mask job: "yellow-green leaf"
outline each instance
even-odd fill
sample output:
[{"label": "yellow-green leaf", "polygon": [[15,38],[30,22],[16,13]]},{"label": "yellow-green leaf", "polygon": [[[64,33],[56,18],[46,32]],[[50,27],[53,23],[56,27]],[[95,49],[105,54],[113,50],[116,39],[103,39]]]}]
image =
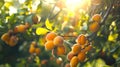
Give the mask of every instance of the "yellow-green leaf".
[{"label": "yellow-green leaf", "polygon": [[45,23],[46,27],[50,30],[52,30],[52,26],[53,24],[49,22],[49,19],[46,19]]},{"label": "yellow-green leaf", "polygon": [[49,30],[48,30],[44,28],[40,28],[40,27],[36,29],[36,34],[38,35],[42,35],[46,34]]}]

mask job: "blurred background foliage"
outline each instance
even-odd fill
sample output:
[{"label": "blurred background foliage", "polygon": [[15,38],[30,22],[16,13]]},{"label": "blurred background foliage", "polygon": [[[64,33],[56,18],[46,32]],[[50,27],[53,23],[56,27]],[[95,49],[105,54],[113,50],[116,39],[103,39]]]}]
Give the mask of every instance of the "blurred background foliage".
[{"label": "blurred background foliage", "polygon": [[[71,47],[75,42],[76,37],[80,34],[84,34],[89,35],[93,33],[88,29],[88,25],[92,23],[91,19],[94,14],[99,14],[103,17],[106,13],[108,7],[109,9],[110,4],[112,4],[114,0],[82,0],[74,2],[73,0],[0,0],[0,37],[5,33],[9,31],[9,30],[13,30],[17,25],[28,23],[32,26],[25,31],[27,32],[15,34],[19,39],[16,45],[12,47],[10,46],[0,39],[0,67],[60,67],[64,66],[64,64],[68,62],[66,58],[67,53],[72,49],[68,47]],[[119,0],[115,0],[115,1],[109,14],[104,23],[99,30],[96,35],[91,36],[91,40],[93,36],[94,37],[92,47],[93,45],[93,49],[88,53],[87,54],[87,61],[78,64],[78,67],[112,67],[110,66],[119,67],[120,65],[120,15],[120,2]],[[65,40],[65,44],[64,42],[67,51],[65,55],[59,57],[64,61],[61,65],[56,62],[56,57],[52,57],[51,51],[46,51],[44,47],[45,42],[45,36],[49,31],[53,31],[55,32],[59,35],[66,37]],[[30,44],[33,41],[37,42],[38,46],[41,50],[41,51],[40,55],[34,55],[29,53]],[[33,20],[33,16],[37,16],[37,23]]]}]

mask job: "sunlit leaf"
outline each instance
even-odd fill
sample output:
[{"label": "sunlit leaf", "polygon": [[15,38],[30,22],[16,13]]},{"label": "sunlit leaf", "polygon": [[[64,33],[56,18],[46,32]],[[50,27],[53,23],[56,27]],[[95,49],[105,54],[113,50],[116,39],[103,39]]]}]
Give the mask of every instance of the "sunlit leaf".
[{"label": "sunlit leaf", "polygon": [[36,34],[38,35],[42,35],[46,34],[49,30],[48,30],[44,28],[40,28],[40,27],[36,29]]},{"label": "sunlit leaf", "polygon": [[108,42],[109,41],[115,42],[118,35],[119,34],[110,34],[108,38]]},{"label": "sunlit leaf", "polygon": [[50,23],[49,19],[46,19],[45,23],[46,27],[50,30],[52,30],[52,25],[54,24]]}]

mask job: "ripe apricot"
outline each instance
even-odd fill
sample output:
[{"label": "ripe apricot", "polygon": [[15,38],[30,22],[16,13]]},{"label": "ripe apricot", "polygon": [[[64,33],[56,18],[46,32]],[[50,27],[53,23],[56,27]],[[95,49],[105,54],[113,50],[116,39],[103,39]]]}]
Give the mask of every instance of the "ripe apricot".
[{"label": "ripe apricot", "polygon": [[79,61],[77,56],[75,56],[71,59],[70,63],[70,67],[77,67],[77,65]]},{"label": "ripe apricot", "polygon": [[35,47],[30,47],[29,50],[30,55],[31,54],[35,53]]},{"label": "ripe apricot", "polygon": [[94,15],[93,15],[92,19],[94,22],[98,22],[99,23],[100,22],[102,18],[100,14],[96,14]]},{"label": "ripe apricot", "polygon": [[6,33],[5,33],[1,36],[1,40],[5,41],[8,45],[8,41],[10,40],[10,34]]},{"label": "ripe apricot", "polygon": [[81,34],[82,35],[79,35],[76,41],[78,44],[83,45],[86,43],[86,39],[87,40],[85,35]]},{"label": "ripe apricot", "polygon": [[52,40],[57,36],[56,33],[52,32],[51,32],[46,35],[46,39],[47,41]]},{"label": "ripe apricot", "polygon": [[59,65],[63,62],[62,59],[63,58],[57,58],[56,61],[57,64]]},{"label": "ripe apricot", "polygon": [[86,56],[85,52],[82,52],[82,51],[78,53],[78,58],[80,62],[83,62],[85,60]]},{"label": "ripe apricot", "polygon": [[34,41],[32,41],[30,45],[30,47],[36,47],[37,45],[38,44]]},{"label": "ripe apricot", "polygon": [[8,45],[12,47],[16,45],[18,42],[18,37],[16,36],[11,36],[9,41],[8,44]]},{"label": "ripe apricot", "polygon": [[47,41],[45,44],[45,49],[48,50],[52,50],[54,48],[54,44],[53,41]]},{"label": "ripe apricot", "polygon": [[64,67],[70,67],[70,64],[68,63],[64,65],[66,66]]},{"label": "ripe apricot", "polygon": [[35,48],[35,52],[38,56],[39,55],[41,51],[40,48]]},{"label": "ripe apricot", "polygon": [[22,33],[26,31],[26,26],[21,24],[21,25],[16,26],[14,29],[14,33],[19,33],[17,32]]},{"label": "ripe apricot", "polygon": [[33,23],[36,24],[39,22],[37,14],[36,16],[35,14],[32,18]]},{"label": "ripe apricot", "polygon": [[90,51],[92,49],[92,45],[88,45],[84,50],[86,51],[84,52]]},{"label": "ripe apricot", "polygon": [[67,55],[67,56],[68,61],[72,61],[71,60],[75,55],[71,50]]},{"label": "ripe apricot", "polygon": [[63,37],[59,36],[56,36],[53,41],[55,46],[59,46],[63,45],[64,40]]},{"label": "ripe apricot", "polygon": [[58,47],[57,48],[57,55],[59,56],[60,55],[64,55],[66,51],[66,50],[64,46],[60,46]]},{"label": "ripe apricot", "polygon": [[75,43],[72,47],[72,52],[75,54],[77,54],[81,49],[80,45],[76,44]]},{"label": "ripe apricot", "polygon": [[94,21],[91,25],[90,23],[89,30],[92,32],[97,32],[100,26],[99,23],[95,22]]}]

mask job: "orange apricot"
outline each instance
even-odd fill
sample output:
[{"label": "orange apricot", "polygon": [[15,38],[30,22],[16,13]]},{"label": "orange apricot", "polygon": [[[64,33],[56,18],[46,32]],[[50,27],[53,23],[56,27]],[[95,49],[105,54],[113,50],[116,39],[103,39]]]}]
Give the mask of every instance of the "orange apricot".
[{"label": "orange apricot", "polygon": [[9,41],[8,44],[8,45],[12,47],[16,45],[18,42],[18,37],[16,36],[11,36]]},{"label": "orange apricot", "polygon": [[88,45],[84,50],[86,51],[84,52],[90,51],[92,49],[92,45]]},{"label": "orange apricot", "polygon": [[79,61],[82,62],[85,60],[86,56],[85,52],[81,52],[83,51],[79,52],[77,58],[78,56]]},{"label": "orange apricot", "polygon": [[99,23],[95,22],[94,21],[91,25],[90,23],[89,30],[92,32],[97,32],[100,26]]},{"label": "orange apricot", "polygon": [[75,56],[71,59],[70,63],[70,67],[77,67],[79,60],[77,56]]},{"label": "orange apricot", "polygon": [[59,65],[63,62],[62,59],[63,58],[57,58],[56,61],[57,64]]},{"label": "orange apricot", "polygon": [[98,22],[99,23],[100,22],[102,18],[100,14],[96,14],[94,15],[93,15],[92,19],[94,22]]},{"label": "orange apricot", "polygon": [[39,55],[41,51],[40,48],[35,48],[35,52],[38,56]]},{"label": "orange apricot", "polygon": [[1,36],[1,40],[5,41],[8,45],[8,41],[10,40],[10,34],[6,33],[5,33]]},{"label": "orange apricot", "polygon": [[45,44],[45,49],[48,50],[52,50],[54,48],[54,44],[53,41],[47,41]]},{"label": "orange apricot", "polygon": [[64,55],[66,51],[66,50],[64,46],[60,46],[58,47],[57,48],[57,55],[59,56],[60,55]]},{"label": "orange apricot", "polygon": [[26,29],[27,29],[31,27],[30,23],[26,22],[25,25]]},{"label": "orange apricot", "polygon": [[64,40],[63,37],[59,36],[56,36],[53,41],[55,46],[59,46],[63,45]]},{"label": "orange apricot", "polygon": [[30,47],[29,50],[30,55],[31,54],[35,53],[35,47]]},{"label": "orange apricot", "polygon": [[64,67],[70,67],[70,64],[68,63],[64,65],[66,66]]},{"label": "orange apricot", "polygon": [[67,56],[68,61],[72,61],[71,60],[75,55],[72,51],[68,53]]},{"label": "orange apricot", "polygon": [[17,32],[22,33],[26,31],[26,26],[21,24],[21,25],[16,26],[14,29],[14,33],[19,33]]},{"label": "orange apricot", "polygon": [[83,45],[86,43],[86,39],[87,40],[85,35],[81,34],[82,35],[79,35],[76,41],[78,44]]},{"label": "orange apricot", "polygon": [[48,60],[44,59],[45,60],[41,60],[41,64],[47,64]]},{"label": "orange apricot", "polygon": [[80,45],[76,44],[75,43],[72,47],[72,52],[75,54],[77,54],[81,49]]},{"label": "orange apricot", "polygon": [[57,36],[56,33],[52,32],[51,32],[46,35],[46,39],[47,41],[52,40]]}]

